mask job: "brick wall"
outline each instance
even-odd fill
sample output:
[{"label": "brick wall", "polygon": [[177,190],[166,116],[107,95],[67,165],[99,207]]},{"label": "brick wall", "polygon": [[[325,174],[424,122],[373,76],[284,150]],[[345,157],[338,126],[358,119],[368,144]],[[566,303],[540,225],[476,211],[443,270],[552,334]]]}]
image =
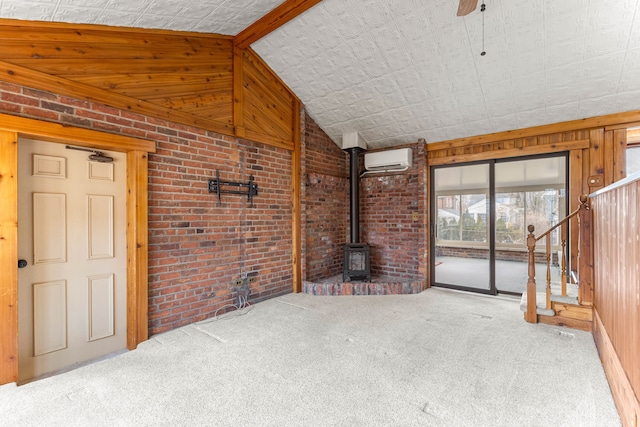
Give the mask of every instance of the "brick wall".
[{"label": "brick wall", "polygon": [[406,171],[399,172],[367,174],[362,177],[360,183],[360,199],[361,241],[371,244],[371,268],[374,275],[423,281],[426,285],[426,221],[425,217],[426,199],[426,170],[424,144],[420,143],[411,146],[413,153],[413,166]]},{"label": "brick wall", "polygon": [[305,180],[305,246],[306,252],[305,279],[311,281],[328,278],[342,273],[343,244],[347,242],[347,227],[349,215],[349,198],[348,157],[318,126],[307,114],[304,119],[305,170],[303,175]]},{"label": "brick wall", "polygon": [[[150,139],[156,142],[157,152],[149,156],[149,310],[151,335],[210,317],[220,308],[236,300],[231,283],[239,277],[255,276],[250,298],[252,302],[290,292],[292,288],[291,239],[291,155],[288,151],[140,115],[89,102],[0,82],[0,112],[118,134]],[[207,193],[207,179],[215,175],[216,168],[220,170],[221,180],[246,182],[251,174],[260,188],[252,208],[244,197],[237,195],[223,195],[220,207],[215,195]]]}]

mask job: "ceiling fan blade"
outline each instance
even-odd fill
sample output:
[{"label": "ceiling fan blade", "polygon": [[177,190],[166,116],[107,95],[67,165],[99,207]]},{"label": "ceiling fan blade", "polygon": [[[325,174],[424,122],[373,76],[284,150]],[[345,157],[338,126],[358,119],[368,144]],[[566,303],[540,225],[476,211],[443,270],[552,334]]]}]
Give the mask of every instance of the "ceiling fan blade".
[{"label": "ceiling fan blade", "polygon": [[464,16],[475,10],[477,6],[477,0],[460,0],[459,5],[459,7],[457,12],[457,16]]}]

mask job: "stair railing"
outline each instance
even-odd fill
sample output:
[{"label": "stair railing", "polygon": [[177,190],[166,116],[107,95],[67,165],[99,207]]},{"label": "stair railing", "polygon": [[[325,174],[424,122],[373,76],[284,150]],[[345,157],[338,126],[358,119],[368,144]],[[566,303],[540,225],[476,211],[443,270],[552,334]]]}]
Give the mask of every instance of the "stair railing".
[{"label": "stair railing", "polygon": [[[559,227],[561,228],[561,234],[562,238],[561,243],[562,248],[560,260],[561,272],[561,290],[562,296],[566,296],[567,292],[566,249],[566,229],[568,221],[580,213],[589,211],[588,198],[587,194],[582,194],[579,198],[580,204],[577,209],[562,220],[537,237],[534,234],[535,228],[532,224],[527,227],[529,233],[527,237],[528,259],[527,305],[527,309],[525,315],[525,321],[532,323],[537,323],[537,298],[535,274],[535,255],[536,243],[545,237],[545,258],[547,267],[546,272],[546,300],[545,309],[551,310],[551,233]],[[581,215],[578,222],[578,235],[582,236],[581,227],[582,224],[586,225],[587,215]],[[585,240],[580,236],[580,240]],[[584,250],[581,244],[581,250]]]}]

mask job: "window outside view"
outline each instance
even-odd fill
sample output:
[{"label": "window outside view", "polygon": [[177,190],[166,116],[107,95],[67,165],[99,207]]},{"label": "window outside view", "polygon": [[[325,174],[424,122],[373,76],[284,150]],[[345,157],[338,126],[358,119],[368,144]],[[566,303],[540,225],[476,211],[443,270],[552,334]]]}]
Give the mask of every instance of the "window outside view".
[{"label": "window outside view", "polygon": [[[567,193],[566,186],[566,157],[557,157],[496,163],[494,168],[495,256],[495,286],[498,291],[520,293],[525,290],[527,279],[527,226],[531,224],[535,227],[534,235],[538,236],[565,217]],[[436,225],[436,261],[435,269],[436,283],[479,289],[488,289],[490,254],[490,227],[489,168],[480,169],[481,165],[472,165],[444,169],[435,171]],[[562,249],[562,237],[558,228],[551,235],[554,268],[557,269]],[[547,271],[543,255],[536,263],[538,282],[542,283]]]},{"label": "window outside view", "polygon": [[[525,244],[528,233],[527,228],[529,224],[533,224],[537,234],[549,228],[558,221],[560,201],[565,199],[565,189],[549,188],[544,190],[532,191],[508,192],[496,192],[496,243],[500,246],[516,245],[521,246]],[[460,195],[438,196],[438,217],[437,240],[477,242],[488,242],[487,211],[486,206],[487,194],[461,194]],[[558,244],[558,236],[555,232],[552,240],[553,244]]]},{"label": "window outside view", "polygon": [[640,145],[636,145],[634,146],[628,146],[626,153],[626,160],[627,176],[635,173],[640,172]]}]

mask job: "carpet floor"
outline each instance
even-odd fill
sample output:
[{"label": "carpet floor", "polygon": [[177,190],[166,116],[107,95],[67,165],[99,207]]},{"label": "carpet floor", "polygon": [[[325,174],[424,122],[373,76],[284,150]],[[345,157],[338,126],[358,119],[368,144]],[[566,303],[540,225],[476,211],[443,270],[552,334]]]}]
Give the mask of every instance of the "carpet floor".
[{"label": "carpet floor", "polygon": [[0,426],[463,426],[557,426],[610,427],[621,425],[591,333],[524,322],[517,298],[483,296],[434,288],[415,295],[324,297],[302,294],[289,294],[213,319],[156,335],[133,351],[21,386],[10,384],[0,387]]}]

